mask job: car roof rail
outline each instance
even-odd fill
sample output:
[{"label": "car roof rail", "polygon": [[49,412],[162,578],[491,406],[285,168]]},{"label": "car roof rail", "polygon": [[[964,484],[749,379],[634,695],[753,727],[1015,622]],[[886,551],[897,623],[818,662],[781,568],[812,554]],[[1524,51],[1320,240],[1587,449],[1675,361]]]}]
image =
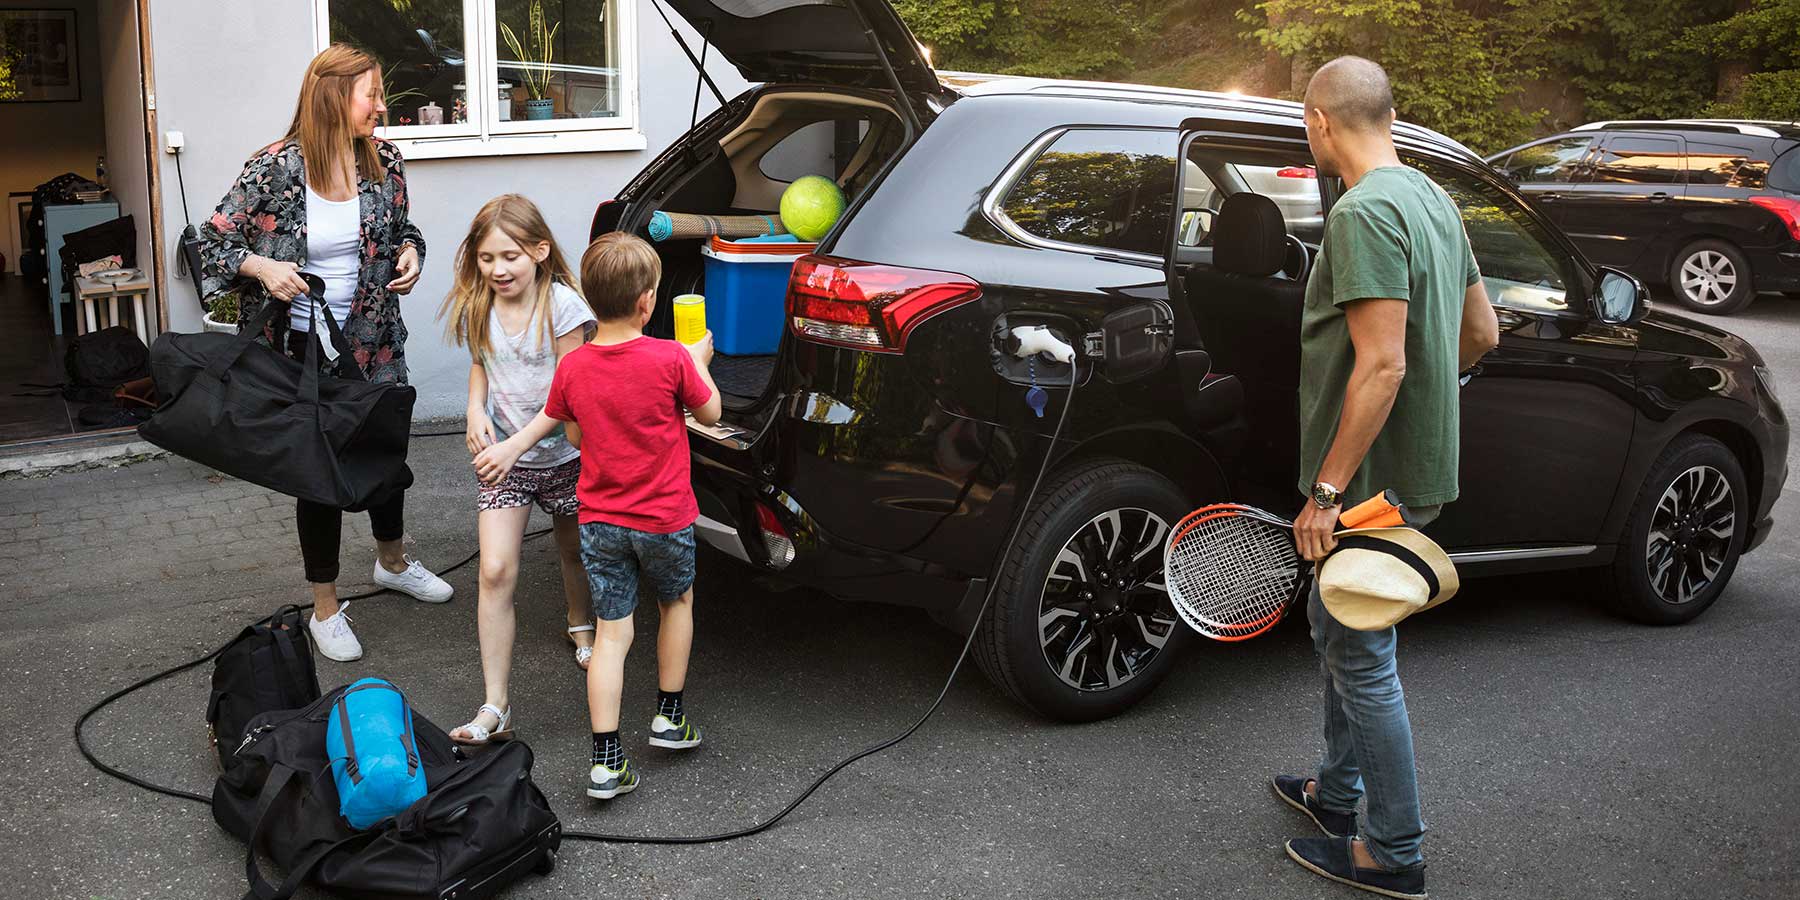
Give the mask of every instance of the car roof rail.
[{"label": "car roof rail", "polygon": [[1800,124],[1771,120],[1711,119],[1670,119],[1666,120],[1611,120],[1588,123],[1574,127],[1571,131],[1618,130],[1673,130],[1708,131],[1774,138],[1800,136]]}]

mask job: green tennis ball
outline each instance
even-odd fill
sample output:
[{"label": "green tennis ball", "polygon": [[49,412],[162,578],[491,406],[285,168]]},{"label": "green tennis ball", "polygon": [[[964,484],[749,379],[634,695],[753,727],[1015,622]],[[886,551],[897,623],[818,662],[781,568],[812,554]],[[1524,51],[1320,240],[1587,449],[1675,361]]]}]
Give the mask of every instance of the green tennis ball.
[{"label": "green tennis ball", "polygon": [[819,240],[834,226],[846,207],[844,194],[835,182],[822,176],[808,175],[795,180],[784,192],[780,200],[780,216],[783,226],[799,239],[810,242]]}]

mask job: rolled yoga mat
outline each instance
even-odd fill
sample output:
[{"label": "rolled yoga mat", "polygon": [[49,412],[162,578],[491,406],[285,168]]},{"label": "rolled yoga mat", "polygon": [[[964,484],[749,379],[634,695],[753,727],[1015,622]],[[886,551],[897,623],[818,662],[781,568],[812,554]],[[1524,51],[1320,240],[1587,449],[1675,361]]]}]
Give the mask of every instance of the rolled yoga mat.
[{"label": "rolled yoga mat", "polygon": [[703,238],[717,235],[726,238],[759,237],[784,232],[779,215],[742,215],[724,216],[656,211],[652,215],[647,231],[651,239],[658,242],[675,239]]}]

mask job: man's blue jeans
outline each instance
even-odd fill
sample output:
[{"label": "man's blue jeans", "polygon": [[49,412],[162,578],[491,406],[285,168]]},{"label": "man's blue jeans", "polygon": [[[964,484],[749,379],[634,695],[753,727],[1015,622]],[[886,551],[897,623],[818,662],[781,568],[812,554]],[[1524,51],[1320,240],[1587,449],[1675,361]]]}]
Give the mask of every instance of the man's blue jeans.
[{"label": "man's blue jeans", "polygon": [[1367,632],[1348,629],[1333,619],[1323,607],[1316,581],[1308,602],[1308,618],[1325,677],[1324,758],[1317,776],[1317,800],[1325,810],[1352,812],[1366,791],[1369,807],[1361,835],[1377,862],[1391,871],[1422,866],[1421,845],[1424,828],[1420,810],[1410,724],[1395,663],[1396,628]]}]

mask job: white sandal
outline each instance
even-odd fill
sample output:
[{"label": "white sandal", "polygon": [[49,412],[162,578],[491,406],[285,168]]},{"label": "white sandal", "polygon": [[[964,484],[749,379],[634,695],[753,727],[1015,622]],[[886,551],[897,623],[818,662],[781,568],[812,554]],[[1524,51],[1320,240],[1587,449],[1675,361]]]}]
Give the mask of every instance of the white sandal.
[{"label": "white sandal", "polygon": [[[452,741],[459,744],[475,746],[510,740],[512,736],[510,709],[502,710],[490,704],[483,704],[478,710],[475,718],[449,733]],[[497,727],[491,731],[477,722],[483,712],[492,713],[498,720]],[[460,738],[455,735],[457,731],[466,732],[470,737]]]},{"label": "white sandal", "polygon": [[[575,661],[581,668],[586,669],[593,656],[593,645],[583,646],[576,644],[574,652]],[[569,626],[567,630],[571,643],[575,642],[574,634],[596,631],[596,626],[592,624],[583,624],[585,625]]]}]

